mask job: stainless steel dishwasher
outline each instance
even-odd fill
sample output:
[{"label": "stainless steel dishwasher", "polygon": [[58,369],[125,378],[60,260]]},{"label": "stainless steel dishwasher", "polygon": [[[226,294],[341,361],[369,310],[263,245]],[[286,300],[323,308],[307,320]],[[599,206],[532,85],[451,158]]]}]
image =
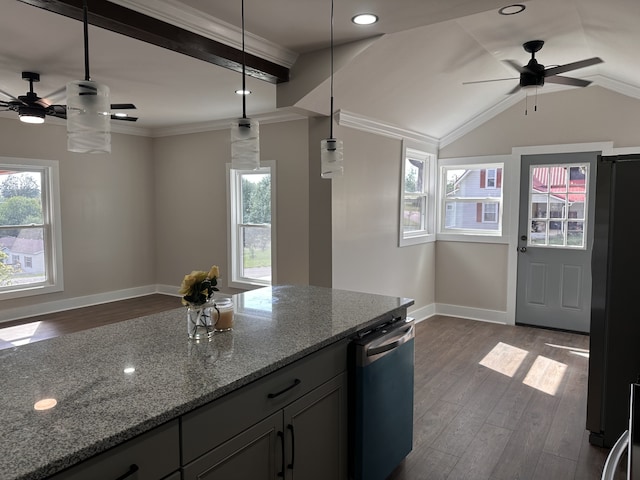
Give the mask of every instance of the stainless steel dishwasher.
[{"label": "stainless steel dishwasher", "polygon": [[384,480],[393,471],[412,449],[413,422],[414,374],[414,341],[415,333],[414,318],[398,319],[357,336],[351,344],[351,367],[350,436],[352,452],[351,457],[350,477],[355,480]]}]

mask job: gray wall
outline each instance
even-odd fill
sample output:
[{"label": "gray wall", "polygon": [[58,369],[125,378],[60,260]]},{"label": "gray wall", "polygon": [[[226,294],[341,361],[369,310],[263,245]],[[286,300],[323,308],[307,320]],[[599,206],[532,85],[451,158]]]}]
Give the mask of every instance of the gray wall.
[{"label": "gray wall", "polygon": [[[640,146],[640,101],[596,86],[580,89],[573,89],[538,96],[538,111],[533,113],[530,98],[528,115],[524,115],[525,106],[523,101],[483,124],[455,142],[441,149],[439,158],[449,158],[503,154],[511,154],[514,147],[572,144],[612,141],[615,148]],[[436,303],[502,311],[506,309],[507,266],[508,245],[439,242],[436,251]]]},{"label": "gray wall", "polygon": [[336,133],[344,142],[344,177],[332,180],[333,226],[333,286],[337,288],[413,298],[416,303],[412,310],[430,305],[434,302],[435,242],[398,248],[399,211],[402,146],[401,140],[381,136],[349,128],[340,128]]},{"label": "gray wall", "polygon": [[0,308],[6,309],[132,288],[156,283],[156,248],[153,162],[152,153],[152,139],[138,136],[112,134],[112,154],[96,154],[92,155],[71,153],[66,151],[66,127],[58,125],[26,125],[14,119],[0,118],[0,156],[57,160],[59,164],[65,291],[50,294],[2,301]]}]

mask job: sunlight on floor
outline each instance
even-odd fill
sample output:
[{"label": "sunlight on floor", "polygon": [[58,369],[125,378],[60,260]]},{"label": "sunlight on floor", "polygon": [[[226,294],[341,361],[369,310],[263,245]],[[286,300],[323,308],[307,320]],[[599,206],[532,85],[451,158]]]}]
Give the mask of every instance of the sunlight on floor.
[{"label": "sunlight on floor", "polygon": [[484,366],[502,374],[512,377],[516,372],[525,358],[528,354],[528,351],[500,342],[478,363]]},{"label": "sunlight on floor", "polygon": [[28,324],[11,327],[2,328],[0,331],[0,340],[10,343],[15,346],[24,345],[30,343],[31,339],[37,330],[41,322],[33,322]]},{"label": "sunlight on floor", "polygon": [[589,351],[590,350],[581,348],[568,346],[558,345],[546,343],[547,346],[560,349],[569,350],[570,353],[574,355],[579,356],[586,358],[589,358]]},{"label": "sunlight on floor", "polygon": [[567,365],[539,355],[536,359],[523,381],[524,384],[553,396],[557,393],[558,388],[560,385],[567,369]]},{"label": "sunlight on floor", "polygon": [[[524,384],[548,394],[554,396],[557,392],[567,369],[567,365],[543,356],[538,355],[523,380]],[[479,364],[509,377],[513,377],[519,369],[529,352],[505,343],[499,342],[479,363]],[[569,350],[572,355],[588,356],[588,350],[545,344],[549,346]]]}]

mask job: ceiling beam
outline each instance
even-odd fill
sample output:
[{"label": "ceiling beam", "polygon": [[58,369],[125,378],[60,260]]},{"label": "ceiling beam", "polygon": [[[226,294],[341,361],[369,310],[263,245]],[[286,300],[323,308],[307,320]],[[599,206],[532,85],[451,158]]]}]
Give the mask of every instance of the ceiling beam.
[{"label": "ceiling beam", "polygon": [[[105,0],[91,0],[88,15],[88,23],[142,41],[165,48],[238,72],[242,72],[243,51],[205,37],[168,23]],[[246,74],[253,77],[275,84],[289,81],[289,69],[285,67],[245,52]],[[18,0],[24,3],[78,20],[83,21],[83,0]]]}]

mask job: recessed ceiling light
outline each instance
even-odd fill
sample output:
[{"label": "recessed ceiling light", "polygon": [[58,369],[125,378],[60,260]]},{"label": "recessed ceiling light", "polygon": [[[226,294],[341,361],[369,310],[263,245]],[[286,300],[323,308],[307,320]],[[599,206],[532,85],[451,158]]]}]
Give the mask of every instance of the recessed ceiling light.
[{"label": "recessed ceiling light", "polygon": [[505,16],[518,14],[524,11],[526,7],[525,5],[521,4],[513,4],[501,8],[497,11],[501,15],[505,15]]},{"label": "recessed ceiling light", "polygon": [[252,93],[250,90],[246,90],[238,89],[239,90],[235,90],[235,93],[239,95],[248,95]]},{"label": "recessed ceiling light", "polygon": [[34,409],[39,411],[51,409],[57,405],[57,400],[53,398],[46,398],[39,401],[34,404]]},{"label": "recessed ceiling light", "polygon": [[114,114],[115,116],[120,118],[124,118],[128,116],[128,114],[123,112],[118,112]]},{"label": "recessed ceiling light", "polygon": [[370,25],[375,23],[378,21],[378,17],[375,15],[370,13],[366,13],[364,14],[359,14],[355,16],[351,19],[353,23],[357,24],[358,25]]}]

